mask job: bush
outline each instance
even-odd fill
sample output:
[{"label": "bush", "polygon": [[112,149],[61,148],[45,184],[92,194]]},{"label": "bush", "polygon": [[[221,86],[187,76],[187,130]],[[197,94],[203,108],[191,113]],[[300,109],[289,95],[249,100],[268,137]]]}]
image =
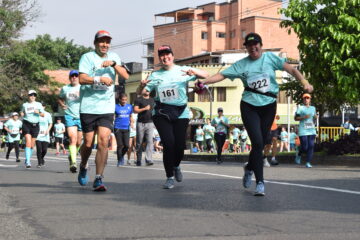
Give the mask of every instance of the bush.
[{"label": "bush", "polygon": [[359,154],[360,152],[360,135],[359,135],[355,132],[350,135],[346,135],[341,138],[337,141],[333,141],[323,142],[319,144],[318,143],[317,150],[321,151],[325,151],[328,155],[334,155],[355,154]]}]

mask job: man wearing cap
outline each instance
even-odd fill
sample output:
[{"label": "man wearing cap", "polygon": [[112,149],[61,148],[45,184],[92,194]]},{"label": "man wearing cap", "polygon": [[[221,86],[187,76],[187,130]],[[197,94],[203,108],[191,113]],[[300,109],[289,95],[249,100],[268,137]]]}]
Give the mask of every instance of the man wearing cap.
[{"label": "man wearing cap", "polygon": [[39,133],[39,126],[40,116],[44,117],[44,110],[42,105],[40,102],[36,102],[36,98],[37,94],[35,90],[30,90],[28,93],[28,102],[24,103],[22,106],[20,113],[23,118],[23,125],[22,132],[25,137],[26,144],[25,151],[25,164],[26,168],[31,168],[31,164],[30,160],[32,155],[33,147],[34,149],[36,139]]},{"label": "man wearing cap", "polygon": [[19,120],[19,115],[17,112],[13,112],[11,116],[13,116],[4,124],[4,128],[7,132],[8,136],[8,141],[9,145],[8,150],[6,154],[6,159],[9,159],[9,156],[12,149],[15,148],[16,162],[20,162],[19,155],[19,144],[21,132],[22,125],[22,121]]},{"label": "man wearing cap", "polygon": [[69,137],[69,160],[70,170],[73,174],[77,172],[77,166],[76,161],[77,153],[82,141],[82,129],[80,119],[80,95],[79,72],[76,70],[71,70],[69,74],[70,83],[62,88],[59,97],[58,102],[61,107],[65,112],[64,116],[66,129]]},{"label": "man wearing cap", "polygon": [[212,120],[212,124],[215,128],[215,136],[214,136],[217,147],[217,159],[216,157],[217,164],[221,164],[222,162],[221,155],[223,146],[226,140],[226,138],[229,126],[229,122],[227,118],[223,114],[223,108],[219,107],[217,110],[219,115]]},{"label": "man wearing cap", "polygon": [[93,186],[94,191],[105,191],[106,188],[102,181],[104,170],[108,155],[108,147],[109,137],[113,128],[115,105],[114,83],[117,74],[123,78],[128,79],[129,76],[125,68],[121,66],[121,60],[117,54],[109,51],[112,38],[107,31],[101,30],[96,33],[94,41],[95,51],[89,52],[83,55],[80,60],[79,67],[79,81],[81,85],[80,92],[80,116],[81,124],[84,135],[84,143],[81,148],[81,160],[78,180],[81,185],[86,185],[88,181],[87,166],[87,162],[92,150],[92,145],[94,140],[95,132],[97,133],[97,140],[98,148],[95,159],[96,167],[96,175]]},{"label": "man wearing cap", "polygon": [[298,153],[295,159],[296,164],[301,164],[301,154],[304,153],[306,154],[306,162],[305,166],[308,168],[312,168],[311,162],[314,150],[315,141],[316,133],[316,128],[314,122],[317,118],[316,110],[314,106],[311,106],[311,94],[305,93],[302,97],[303,101],[303,105],[299,106],[295,114],[295,120],[300,121],[299,126],[299,136],[301,145]]}]

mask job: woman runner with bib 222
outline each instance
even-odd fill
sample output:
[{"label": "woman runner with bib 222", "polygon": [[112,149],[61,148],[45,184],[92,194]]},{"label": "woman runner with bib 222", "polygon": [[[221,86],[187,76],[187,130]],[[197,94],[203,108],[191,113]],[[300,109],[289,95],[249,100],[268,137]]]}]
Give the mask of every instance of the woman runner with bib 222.
[{"label": "woman runner with bib 222", "polygon": [[158,131],[163,144],[163,160],[167,178],[163,189],[170,189],[174,187],[174,177],[177,182],[182,182],[182,174],[179,166],[184,154],[186,133],[189,121],[189,117],[190,111],[187,107],[187,82],[196,80],[196,78],[204,78],[208,77],[208,73],[202,70],[181,66],[174,65],[174,57],[172,49],[167,45],[163,45],[158,50],[159,61],[161,65],[161,69],[157,71],[152,72],[148,79],[141,81],[140,90],[150,92],[154,90],[156,92],[155,105],[153,112],[153,121]]},{"label": "woman runner with bib 222", "polygon": [[245,38],[245,46],[249,56],[238,61],[225,70],[206,79],[196,85],[216,83],[227,78],[231,79],[240,78],[245,88],[240,105],[240,110],[243,123],[247,131],[252,144],[252,149],[249,156],[249,161],[244,167],[243,187],[250,188],[252,175],[255,172],[256,184],[255,196],[265,196],[265,191],[263,173],[263,149],[273,121],[276,113],[276,99],[279,89],[276,79],[275,70],[284,70],[296,78],[302,84],[305,91],[312,92],[313,88],[297,69],[285,62],[285,59],[281,58],[270,52],[262,52],[262,40],[259,34],[253,33],[249,33]]}]

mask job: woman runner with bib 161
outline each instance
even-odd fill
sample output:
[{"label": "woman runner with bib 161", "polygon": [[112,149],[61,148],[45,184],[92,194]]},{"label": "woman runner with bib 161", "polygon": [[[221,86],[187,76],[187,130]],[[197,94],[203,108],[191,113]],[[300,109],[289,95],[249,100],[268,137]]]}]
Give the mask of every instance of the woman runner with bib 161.
[{"label": "woman runner with bib 161", "polygon": [[249,161],[244,167],[243,187],[250,188],[252,175],[255,172],[256,184],[255,196],[265,196],[265,191],[263,173],[263,149],[273,121],[276,113],[276,100],[279,89],[276,79],[275,70],[284,70],[296,78],[302,84],[305,91],[311,92],[313,88],[297,69],[285,62],[285,59],[281,58],[270,52],[262,52],[262,40],[259,34],[253,33],[249,33],[245,38],[244,46],[250,55],[236,62],[227,69],[208,78],[198,84],[209,84],[218,82],[228,78],[232,80],[236,78],[240,78],[245,88],[240,105],[240,110],[243,123],[247,131],[252,144],[252,149],[249,156]]}]

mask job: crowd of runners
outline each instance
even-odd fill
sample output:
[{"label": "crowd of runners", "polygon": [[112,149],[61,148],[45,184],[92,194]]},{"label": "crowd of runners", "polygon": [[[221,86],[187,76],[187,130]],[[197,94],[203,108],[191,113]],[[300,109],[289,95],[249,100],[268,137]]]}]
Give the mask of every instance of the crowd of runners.
[{"label": "crowd of runners", "polygon": [[[72,70],[69,74],[70,83],[62,88],[57,102],[65,112],[63,124],[59,118],[53,123],[52,116],[46,110],[45,104],[36,101],[37,93],[33,90],[28,91],[28,101],[23,104],[20,111],[22,122],[15,111],[9,120],[3,125],[8,134],[9,147],[6,156],[15,148],[16,159],[19,163],[19,148],[20,134],[25,135],[25,168],[31,168],[30,161],[35,144],[39,168],[45,164],[44,160],[50,140],[50,129],[54,129],[57,154],[68,154],[70,171],[74,173],[78,172],[78,183],[83,186],[89,183],[88,161],[96,141],[97,147],[95,159],[96,168],[93,183],[94,192],[108,190],[103,181],[105,167],[108,159],[109,140],[112,133],[116,137],[118,166],[124,165],[127,154],[128,164],[133,153],[136,166],[142,166],[142,154],[145,146],[145,165],[153,165],[152,155],[154,150],[163,151],[163,160],[166,178],[163,187],[167,189],[174,188],[175,182],[181,182],[183,177],[180,165],[184,155],[187,127],[188,129],[190,112],[187,106],[187,86],[189,81],[195,81],[195,91],[200,94],[205,85],[212,84],[228,78],[232,80],[240,78],[245,88],[240,105],[240,109],[243,125],[240,129],[236,128],[229,131],[229,121],[224,115],[222,107],[218,109],[218,115],[213,119],[206,119],[206,125],[198,128],[196,132],[202,132],[209,153],[215,151],[211,141],[214,137],[217,148],[217,163],[222,163],[222,149],[228,134],[232,135],[232,144],[239,146],[239,152],[250,150],[249,159],[244,167],[243,186],[248,189],[252,183],[252,175],[255,175],[256,183],[255,196],[265,196],[265,189],[263,171],[264,159],[274,144],[274,123],[276,126],[276,98],[279,88],[275,78],[275,70],[284,70],[296,78],[303,86],[305,92],[303,96],[304,104],[298,108],[295,118],[299,122],[299,136],[301,147],[296,156],[296,162],[300,163],[302,154],[306,154],[306,166],[311,167],[311,160],[314,147],[316,110],[310,103],[313,88],[297,69],[292,67],[281,58],[269,52],[262,52],[262,39],[257,33],[251,33],[246,36],[244,44],[250,56],[236,62],[228,68],[212,76],[203,70],[184,66],[179,66],[174,63],[174,54],[170,45],[162,45],[157,49],[161,69],[154,71],[145,79],[140,81],[137,91],[139,95],[133,106],[127,102],[129,97],[124,93],[120,93],[117,104],[114,83],[117,75],[124,79],[129,79],[129,72],[116,53],[109,51],[112,38],[109,32],[102,30],[96,33],[94,40],[95,50],[81,56],[78,70]],[[68,153],[63,142],[65,132],[69,138]],[[251,151],[246,143],[247,138],[251,143]],[[155,92],[155,98],[150,97],[150,92]],[[78,154],[82,160],[77,163]],[[197,147],[201,149],[199,140]]]}]

